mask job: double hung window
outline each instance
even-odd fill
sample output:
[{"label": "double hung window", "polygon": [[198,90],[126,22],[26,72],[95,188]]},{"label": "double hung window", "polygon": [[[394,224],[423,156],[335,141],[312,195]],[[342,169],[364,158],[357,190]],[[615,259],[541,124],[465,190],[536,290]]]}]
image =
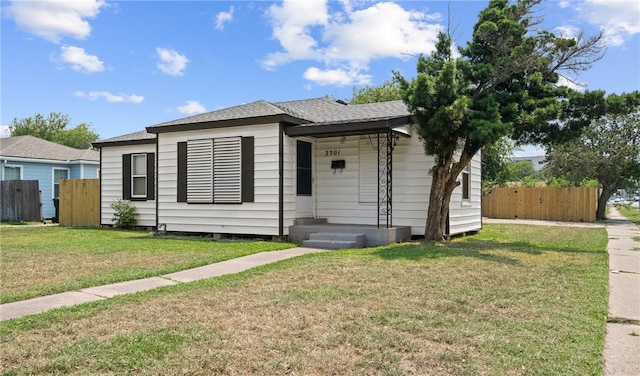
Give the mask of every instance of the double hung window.
[{"label": "double hung window", "polygon": [[67,169],[62,169],[54,168],[53,171],[53,198],[59,198],[60,188],[60,181],[64,179],[68,179],[69,177],[69,170]]},{"label": "double hung window", "polygon": [[155,200],[155,153],[136,153],[134,154],[122,154],[123,171],[122,184],[122,193],[123,199],[136,201]]}]

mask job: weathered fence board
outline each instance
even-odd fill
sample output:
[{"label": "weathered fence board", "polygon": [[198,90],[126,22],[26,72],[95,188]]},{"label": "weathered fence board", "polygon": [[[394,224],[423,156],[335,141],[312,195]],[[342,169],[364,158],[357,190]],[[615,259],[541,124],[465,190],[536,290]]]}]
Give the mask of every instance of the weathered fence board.
[{"label": "weathered fence board", "polygon": [[0,197],[1,215],[0,219],[3,221],[38,221],[42,220],[41,209],[41,200],[39,188],[39,184],[37,180],[8,180],[6,181],[0,181]]},{"label": "weathered fence board", "polygon": [[497,188],[482,198],[482,215],[490,218],[513,219],[528,219],[579,222],[595,222],[597,205],[597,189],[580,187],[574,188],[553,188],[549,187],[529,188],[515,187],[517,188]]},{"label": "weathered fence board", "polygon": [[73,180],[61,180],[60,185],[59,220],[59,226],[74,226],[99,227],[100,223],[100,179],[75,179]]}]

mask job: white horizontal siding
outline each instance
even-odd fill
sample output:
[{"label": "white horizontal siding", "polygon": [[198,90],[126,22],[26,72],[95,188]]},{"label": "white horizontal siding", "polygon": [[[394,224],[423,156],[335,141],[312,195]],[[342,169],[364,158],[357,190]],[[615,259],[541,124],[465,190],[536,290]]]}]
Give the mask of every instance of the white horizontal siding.
[{"label": "white horizontal siding", "polygon": [[[115,146],[101,147],[101,218],[100,220],[102,225],[113,225],[113,217],[114,211],[110,206],[112,202],[123,199],[122,192],[122,155],[136,153],[155,153],[155,145],[147,144],[143,145]],[[144,226],[155,227],[155,200],[147,201],[132,201],[137,213],[136,218],[138,226]]]},{"label": "white horizontal siding", "polygon": [[[453,235],[471,231],[475,231],[481,229],[481,157],[480,152],[471,160],[470,171],[470,196],[468,200],[462,200],[462,184],[455,188],[451,198],[449,222],[450,230],[450,234]],[[459,180],[462,181],[462,175]]]},{"label": "white horizontal siding", "polygon": [[[278,213],[279,171],[278,160],[279,124],[266,124],[261,125],[163,133],[158,135],[159,164],[158,173],[158,223],[165,224],[168,231],[271,235],[279,235]],[[190,204],[177,201],[177,143],[196,139],[238,137],[250,137],[254,137],[254,202],[247,202],[239,204]],[[284,231],[287,235],[288,224],[285,223]],[[293,209],[289,202],[289,212]]]},{"label": "white horizontal siding", "polygon": [[414,134],[411,138],[400,138],[393,152],[393,225],[400,226],[410,226],[412,230],[412,235],[423,235],[426,221],[431,180],[430,169],[433,165],[433,158],[425,155],[423,145],[418,136]]},{"label": "white horizontal siding", "polygon": [[[359,146],[360,136],[353,136],[344,138],[337,137],[316,140],[316,146],[317,212],[319,217],[326,217],[330,223],[357,224],[377,224],[377,202],[362,203],[359,189],[361,169]],[[433,158],[425,155],[422,143],[416,135],[410,138],[400,138],[393,152],[393,160],[392,225],[397,226],[410,226],[414,235],[423,235],[425,227],[431,181],[430,169],[433,164]],[[471,198],[463,207],[461,200],[461,188],[457,188],[451,201],[451,229],[453,234],[480,228],[480,158],[478,154],[473,161],[471,175]],[[345,159],[345,169],[334,171],[330,168],[332,160]],[[339,150],[339,156],[334,154]]]}]

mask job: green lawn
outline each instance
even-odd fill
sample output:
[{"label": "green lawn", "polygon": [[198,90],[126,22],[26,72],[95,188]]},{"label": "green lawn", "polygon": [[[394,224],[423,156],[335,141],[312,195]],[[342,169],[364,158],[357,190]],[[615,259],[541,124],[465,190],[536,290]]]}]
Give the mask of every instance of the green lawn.
[{"label": "green lawn", "polygon": [[2,252],[2,262],[0,268],[0,279],[2,286],[0,293],[0,302],[5,303],[55,293],[110,283],[160,275],[259,252],[288,248],[294,245],[284,243],[240,241],[216,241],[207,238],[185,237],[156,237],[147,232],[80,228],[7,226],[0,228],[0,241]]},{"label": "green lawn", "polygon": [[617,209],[619,210],[621,214],[630,220],[635,224],[640,227],[640,210],[631,207],[627,205],[616,205]]},{"label": "green lawn", "polygon": [[70,374],[329,375],[601,375],[607,308],[607,237],[605,229],[487,224],[480,234],[446,243],[409,243],[368,249],[338,251],[299,257],[237,274],[198,282],[167,287],[0,323],[0,371],[13,375],[42,374]]}]

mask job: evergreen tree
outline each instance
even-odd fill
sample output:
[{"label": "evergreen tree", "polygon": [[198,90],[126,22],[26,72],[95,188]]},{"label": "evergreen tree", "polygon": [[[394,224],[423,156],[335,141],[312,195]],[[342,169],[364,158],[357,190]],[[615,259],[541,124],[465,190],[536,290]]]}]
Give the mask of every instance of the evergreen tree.
[{"label": "evergreen tree", "polygon": [[604,94],[600,92],[581,93],[557,85],[561,72],[574,73],[588,68],[603,55],[602,33],[590,38],[565,39],[547,31],[537,31],[541,20],[533,18],[534,8],[543,0],[520,0],[513,5],[506,0],[493,0],[480,13],[470,42],[460,50],[461,57],[453,56],[451,36],[439,33],[435,51],[428,57],[418,57],[416,77],[409,81],[396,71],[393,75],[402,88],[404,100],[413,116],[427,155],[434,156],[435,164],[431,170],[432,178],[425,232],[426,240],[443,240],[451,196],[459,181],[459,174],[482,147],[494,144],[502,137],[509,136],[518,142],[551,144],[575,137],[594,117],[601,115]]}]

